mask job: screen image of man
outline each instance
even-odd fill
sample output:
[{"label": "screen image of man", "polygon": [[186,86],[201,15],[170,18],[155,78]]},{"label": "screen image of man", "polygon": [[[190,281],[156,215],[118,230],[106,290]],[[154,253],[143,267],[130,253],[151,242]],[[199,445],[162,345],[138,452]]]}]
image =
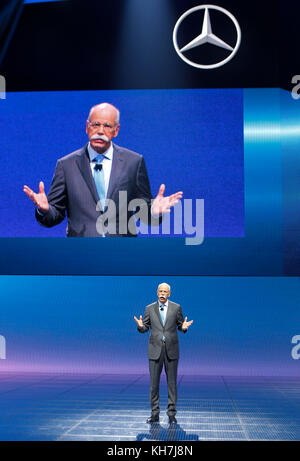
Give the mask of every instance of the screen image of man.
[{"label": "screen image of man", "polygon": [[148,353],[150,377],[150,393],[151,415],[146,423],[155,423],[159,421],[159,415],[160,411],[159,402],[159,397],[160,377],[164,365],[167,380],[168,388],[168,405],[167,412],[170,424],[176,424],[177,382],[177,372],[179,356],[179,345],[177,329],[185,333],[193,322],[193,320],[187,322],[187,317],[183,319],[182,309],[180,305],[169,300],[171,290],[169,284],[163,283],[158,286],[157,295],[159,300],[147,306],[143,317],[138,318],[134,316],[139,333],[144,333],[151,329],[151,331],[148,348]]},{"label": "screen image of man", "polygon": [[[46,195],[43,182],[39,182],[39,192],[35,192],[25,184],[23,190],[36,206],[36,220],[45,227],[52,227],[62,222],[67,214],[68,223],[66,233],[68,237],[137,236],[137,231],[134,216],[142,220],[140,209],[146,210],[147,223],[151,219],[157,225],[164,213],[169,213],[171,208],[182,198],[182,191],[164,197],[165,185],[161,184],[156,197],[153,201],[147,170],[143,156],[128,149],[116,145],[112,141],[118,134],[120,127],[120,114],[118,109],[109,103],[102,103],[92,107],[86,122],[86,130],[89,140],[87,145],[58,160],[48,195]],[[135,204],[131,208],[130,203]]]}]

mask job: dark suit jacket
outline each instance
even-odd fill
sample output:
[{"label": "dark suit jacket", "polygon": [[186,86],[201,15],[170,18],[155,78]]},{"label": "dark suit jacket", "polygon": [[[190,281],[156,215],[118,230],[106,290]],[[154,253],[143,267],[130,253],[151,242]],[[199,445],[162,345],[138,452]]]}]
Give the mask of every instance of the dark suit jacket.
[{"label": "dark suit jacket", "polygon": [[[99,199],[92,174],[86,145],[82,148],[58,160],[48,196],[50,210],[42,216],[36,211],[36,218],[41,225],[51,227],[61,222],[67,213],[68,224],[66,233],[68,237],[97,237],[101,236],[97,230],[96,225],[97,220],[102,213],[101,210],[96,212],[96,205]],[[136,236],[136,230],[123,234],[119,233],[119,224],[121,216],[128,221],[135,211],[127,211],[128,202],[134,199],[144,199],[147,206],[149,220],[152,196],[147,172],[143,156],[139,154],[113,144],[113,158],[107,198],[114,200],[116,207],[115,219],[116,231],[110,233],[106,236]],[[127,191],[127,203],[119,203],[119,191]]]},{"label": "dark suit jacket", "polygon": [[158,301],[147,306],[143,318],[143,328],[138,327],[138,331],[142,333],[147,332],[151,327],[151,333],[148,348],[148,358],[152,360],[157,360],[160,356],[162,345],[162,337],[165,336],[166,351],[169,358],[172,359],[179,359],[179,344],[177,332],[177,329],[185,333],[182,329],[183,317],[181,306],[169,300],[167,314],[165,321],[165,325],[163,326],[159,309],[159,305]]}]

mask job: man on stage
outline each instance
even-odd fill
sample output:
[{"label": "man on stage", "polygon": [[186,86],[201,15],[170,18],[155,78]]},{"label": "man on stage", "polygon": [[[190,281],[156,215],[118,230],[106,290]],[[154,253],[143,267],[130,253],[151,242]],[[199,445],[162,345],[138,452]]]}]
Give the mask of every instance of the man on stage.
[{"label": "man on stage", "polygon": [[157,295],[159,300],[147,306],[143,317],[138,318],[134,316],[139,333],[146,333],[151,327],[151,332],[148,349],[149,366],[150,374],[150,400],[152,412],[151,416],[146,423],[154,423],[159,421],[159,392],[160,376],[164,365],[167,378],[168,388],[168,404],[167,413],[169,417],[169,423],[174,424],[178,423],[175,417],[176,412],[177,394],[177,371],[179,355],[179,345],[177,333],[177,329],[186,333],[193,320],[187,322],[187,317],[183,320],[182,310],[180,305],[168,300],[170,293],[170,285],[163,283],[158,286]]},{"label": "man on stage", "polygon": [[[46,196],[43,182],[39,182],[39,192],[35,193],[32,189],[25,185],[23,190],[36,206],[36,218],[41,225],[51,227],[60,223],[68,215],[67,237],[74,237],[133,236],[137,235],[134,215],[142,221],[149,223],[150,219],[158,225],[163,214],[170,212],[170,208],[174,206],[182,196],[181,191],[166,197],[164,196],[165,184],[161,185],[157,196],[153,201],[148,176],[144,159],[142,155],[112,143],[112,139],[118,135],[120,124],[120,114],[118,109],[109,103],[102,103],[92,107],[86,122],[86,130],[89,140],[88,144],[80,149],[58,160],[48,196]],[[139,207],[144,210],[145,219],[138,215]],[[142,204],[129,207],[134,201]],[[105,227],[106,220],[109,220],[109,225]]]}]

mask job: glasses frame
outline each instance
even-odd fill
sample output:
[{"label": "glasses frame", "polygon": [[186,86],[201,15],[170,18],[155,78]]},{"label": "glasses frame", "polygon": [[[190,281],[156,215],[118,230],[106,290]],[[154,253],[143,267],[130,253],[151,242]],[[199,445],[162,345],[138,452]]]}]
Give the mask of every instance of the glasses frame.
[{"label": "glasses frame", "polygon": [[112,127],[110,124],[106,123],[94,122],[90,122],[88,119],[88,125],[91,129],[95,130],[102,127],[104,131],[108,131],[110,132],[114,130],[117,126],[119,124],[115,123]]}]

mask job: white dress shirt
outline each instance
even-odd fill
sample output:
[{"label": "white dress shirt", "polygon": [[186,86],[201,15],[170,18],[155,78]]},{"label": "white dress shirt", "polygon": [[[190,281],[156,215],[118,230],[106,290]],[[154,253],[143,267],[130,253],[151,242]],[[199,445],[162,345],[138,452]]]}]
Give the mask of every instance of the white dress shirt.
[{"label": "white dress shirt", "polygon": [[[167,315],[168,305],[168,300],[164,303],[166,304],[162,304],[159,300],[159,307],[160,309],[163,305],[164,307],[164,315],[165,321],[164,325],[166,322]],[[164,337],[163,335],[162,340],[165,341],[165,336]]]},{"label": "white dress shirt", "polygon": [[164,304],[159,301],[159,307],[160,309],[163,305],[164,307],[165,319],[166,321],[168,306],[168,300],[164,303],[166,304]]},{"label": "white dress shirt", "polygon": [[[112,143],[111,143],[109,148],[102,154],[104,158],[102,162],[102,166],[104,175],[105,193],[106,198],[107,197],[108,187],[109,187],[109,183],[111,172],[113,156],[113,147]],[[94,178],[95,171],[94,166],[95,168],[95,162],[93,162],[94,158],[98,156],[99,155],[92,147],[89,142],[87,147],[90,161],[90,165],[93,177]]]}]

